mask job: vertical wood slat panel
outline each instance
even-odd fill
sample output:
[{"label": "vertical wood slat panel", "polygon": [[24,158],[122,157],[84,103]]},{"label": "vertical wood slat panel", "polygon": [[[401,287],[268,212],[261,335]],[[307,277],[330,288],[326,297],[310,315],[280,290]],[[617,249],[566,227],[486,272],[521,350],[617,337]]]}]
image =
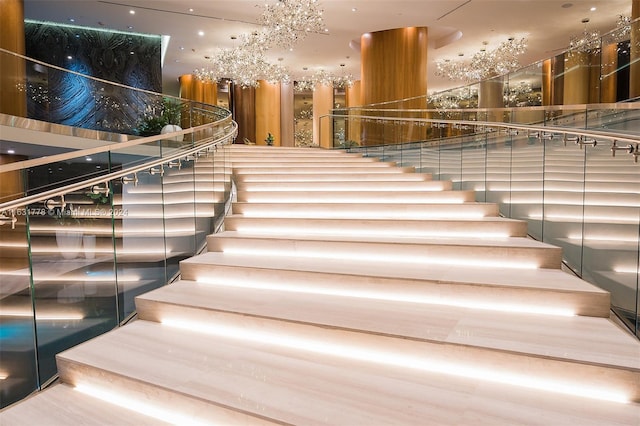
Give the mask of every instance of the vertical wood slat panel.
[{"label": "vertical wood slat panel", "polygon": [[427,63],[428,31],[426,27],[410,27],[369,33],[361,36],[361,53],[362,103],[367,104],[402,99],[417,96],[426,95],[427,89]]},{"label": "vertical wood slat panel", "polygon": [[281,135],[281,146],[291,147],[295,147],[294,124],[294,83],[282,83],[281,86],[281,98],[280,96],[281,103],[280,107],[281,121],[280,125]]},{"label": "vertical wood slat panel", "polygon": [[255,120],[256,144],[261,145],[266,145],[265,140],[270,132],[274,137],[274,146],[280,146],[282,139],[280,127],[281,117],[281,92],[280,83],[270,83],[264,80],[260,80],[258,88],[255,91],[255,110],[256,116]]},{"label": "vertical wood slat panel", "polygon": [[313,141],[321,147],[329,149],[333,147],[333,121],[328,117],[320,119],[320,117],[330,113],[330,111],[333,107],[333,85],[316,84],[313,94]]},{"label": "vertical wood slat panel", "polygon": [[[26,65],[24,60],[7,54],[0,54],[0,112],[11,115],[26,117],[27,110],[26,103],[26,92],[20,90],[26,80]],[[0,5],[0,14],[2,23],[0,27],[0,47],[24,56],[25,52],[24,6],[22,0],[1,0]]]},{"label": "vertical wood slat panel", "polygon": [[237,85],[233,84],[233,116],[238,125],[238,135],[236,139],[238,143],[243,143],[245,137],[246,138],[255,143],[256,139],[255,102],[255,88],[243,88]]}]

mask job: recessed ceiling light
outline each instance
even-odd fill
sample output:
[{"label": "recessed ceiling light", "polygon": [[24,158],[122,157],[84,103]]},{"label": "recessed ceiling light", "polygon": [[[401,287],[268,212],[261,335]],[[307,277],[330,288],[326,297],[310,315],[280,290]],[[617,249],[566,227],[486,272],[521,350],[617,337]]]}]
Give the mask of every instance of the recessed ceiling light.
[{"label": "recessed ceiling light", "polygon": [[128,12],[132,15],[134,15],[136,13],[135,10],[131,10]]},{"label": "recessed ceiling light", "polygon": [[193,8],[189,8],[189,12],[194,12],[194,9]]},{"label": "recessed ceiling light", "polygon": [[594,12],[592,11],[596,11],[596,7],[592,7],[591,6],[590,11]]},{"label": "recessed ceiling light", "polygon": [[74,58],[70,55],[68,55],[67,58],[69,60],[73,59]]},{"label": "recessed ceiling light", "polygon": [[352,10],[352,12],[356,12],[357,10],[358,9],[354,7],[350,10]]},{"label": "recessed ceiling light", "polygon": [[15,150],[11,149],[10,149],[6,152],[9,154],[15,154]]},{"label": "recessed ceiling light", "polygon": [[70,21],[68,22],[75,22],[75,20],[76,19],[72,18],[67,19]]},{"label": "recessed ceiling light", "polygon": [[204,36],[204,31],[200,30],[199,32],[198,30],[198,35],[200,36]]}]

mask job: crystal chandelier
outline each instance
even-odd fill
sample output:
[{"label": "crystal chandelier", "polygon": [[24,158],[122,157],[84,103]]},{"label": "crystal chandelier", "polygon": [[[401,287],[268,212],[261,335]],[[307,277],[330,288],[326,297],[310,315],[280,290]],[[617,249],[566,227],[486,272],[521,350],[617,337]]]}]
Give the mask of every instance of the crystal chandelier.
[{"label": "crystal chandelier", "polygon": [[266,29],[265,35],[267,44],[272,47],[281,47],[287,49],[292,49],[294,45],[303,40],[309,33],[314,32],[319,33],[325,31],[323,19],[323,10],[319,7],[318,0],[278,0],[274,5],[266,5],[263,13],[259,21]]},{"label": "crystal chandelier", "polygon": [[619,15],[616,21],[616,27],[610,34],[611,38],[616,41],[624,41],[629,39],[631,32],[631,17],[623,16],[624,15]]},{"label": "crystal chandelier", "polygon": [[587,25],[589,18],[585,18],[581,21],[584,25],[584,31],[579,35],[570,37],[568,52],[569,58],[579,53],[591,54],[599,52],[601,43],[600,42],[600,35],[598,30],[588,30]]},{"label": "crystal chandelier", "polygon": [[212,58],[208,58],[210,65],[194,71],[195,77],[202,81],[212,82],[224,78],[230,79],[233,83],[243,87],[258,87],[258,80],[287,83],[291,81],[290,74],[285,67],[269,63],[265,56],[268,50],[275,47],[282,47],[290,49],[297,43],[303,40],[308,33],[325,31],[322,15],[323,10],[318,7],[318,0],[279,0],[273,5],[265,5],[265,9],[260,19],[260,23],[264,25],[263,30],[241,35],[239,46],[232,48],[222,49]]},{"label": "crystal chandelier", "polygon": [[505,74],[519,68],[518,56],[522,55],[526,50],[526,39],[517,40],[513,37],[503,42],[494,50],[488,50],[484,48],[473,56],[471,60],[467,62],[462,61],[442,60],[436,63],[437,68],[435,74],[440,77],[448,78],[451,80],[461,80],[469,82],[479,81],[491,77]]}]

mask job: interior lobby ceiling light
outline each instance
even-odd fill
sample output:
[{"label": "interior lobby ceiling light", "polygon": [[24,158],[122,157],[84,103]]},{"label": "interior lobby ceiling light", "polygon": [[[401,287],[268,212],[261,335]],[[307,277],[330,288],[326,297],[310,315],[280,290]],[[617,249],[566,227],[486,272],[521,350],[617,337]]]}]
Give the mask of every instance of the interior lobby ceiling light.
[{"label": "interior lobby ceiling light", "polygon": [[[260,31],[256,31],[231,38],[240,40],[240,45],[231,48],[219,49],[217,54],[209,58],[206,66],[194,71],[194,75],[201,81],[212,83],[224,79],[230,79],[234,83],[244,88],[251,87],[258,87],[260,79],[273,83],[278,82],[291,83],[290,73],[286,67],[276,64],[272,64],[267,60],[265,55],[268,50],[276,48],[292,50],[295,45],[303,40],[311,33],[326,33],[328,29],[324,28],[323,11],[319,6],[318,0],[279,0],[274,4],[266,4],[258,22],[264,26]],[[352,77],[332,77],[328,79],[335,85],[351,84]]]},{"label": "interior lobby ceiling light", "polygon": [[569,44],[568,53],[569,57],[579,53],[590,54],[597,53],[600,49],[600,34],[598,30],[590,30],[586,27],[589,21],[589,18],[584,18],[581,22],[585,25],[582,34],[571,36]]},{"label": "interior lobby ceiling light", "polygon": [[472,57],[470,61],[445,59],[436,62],[436,75],[440,77],[447,78],[451,80],[461,80],[469,82],[474,82],[505,74],[521,67],[517,57],[525,53],[527,46],[527,42],[526,38],[516,39],[512,37],[505,42],[502,42],[498,47],[492,50],[482,49]]}]

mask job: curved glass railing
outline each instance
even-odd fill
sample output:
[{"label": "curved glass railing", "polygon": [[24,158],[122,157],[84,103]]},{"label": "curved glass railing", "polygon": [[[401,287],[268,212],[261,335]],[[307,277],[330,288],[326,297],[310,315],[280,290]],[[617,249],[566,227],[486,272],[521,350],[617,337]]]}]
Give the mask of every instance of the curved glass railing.
[{"label": "curved glass railing", "polygon": [[[230,160],[225,145],[232,142],[238,130],[228,110],[129,88],[142,103],[160,102],[154,116],[145,118],[145,109],[140,109],[140,116],[130,115],[115,128],[82,128],[0,113],[1,155],[4,164],[0,165],[0,387],[4,407],[41,388],[56,377],[55,354],[125,323],[135,314],[134,300],[137,295],[170,283],[179,273],[179,262],[198,253],[204,247],[206,235],[215,232],[223,220],[230,194]],[[146,129],[151,133],[160,132],[161,116],[169,108],[174,108],[184,129],[158,135],[140,136],[141,122],[152,123]],[[84,78],[91,84],[125,92],[125,87],[73,74],[73,78]],[[117,98],[112,98],[110,108],[115,108]],[[45,71],[45,65],[38,63],[40,71]]]},{"label": "curved glass railing", "polygon": [[[621,103],[558,107],[485,110],[453,110],[445,112],[429,110],[391,110],[371,115],[363,108],[361,116],[351,112],[321,117],[320,128],[341,128],[347,134],[369,135],[391,142],[384,144],[345,144],[335,145],[405,166],[413,166],[419,172],[432,173],[435,179],[452,180],[456,189],[475,191],[477,201],[498,203],[502,215],[527,221],[532,238],[562,247],[566,265],[582,278],[611,292],[613,310],[636,335],[640,336],[640,268],[640,126],[640,103]],[[519,124],[517,117],[538,116],[541,124]],[[574,127],[577,115],[588,124],[582,128]],[[497,115],[504,117],[506,122],[491,121]],[[569,126],[557,117],[567,117],[569,111]],[[432,116],[444,118],[414,118]]]}]

